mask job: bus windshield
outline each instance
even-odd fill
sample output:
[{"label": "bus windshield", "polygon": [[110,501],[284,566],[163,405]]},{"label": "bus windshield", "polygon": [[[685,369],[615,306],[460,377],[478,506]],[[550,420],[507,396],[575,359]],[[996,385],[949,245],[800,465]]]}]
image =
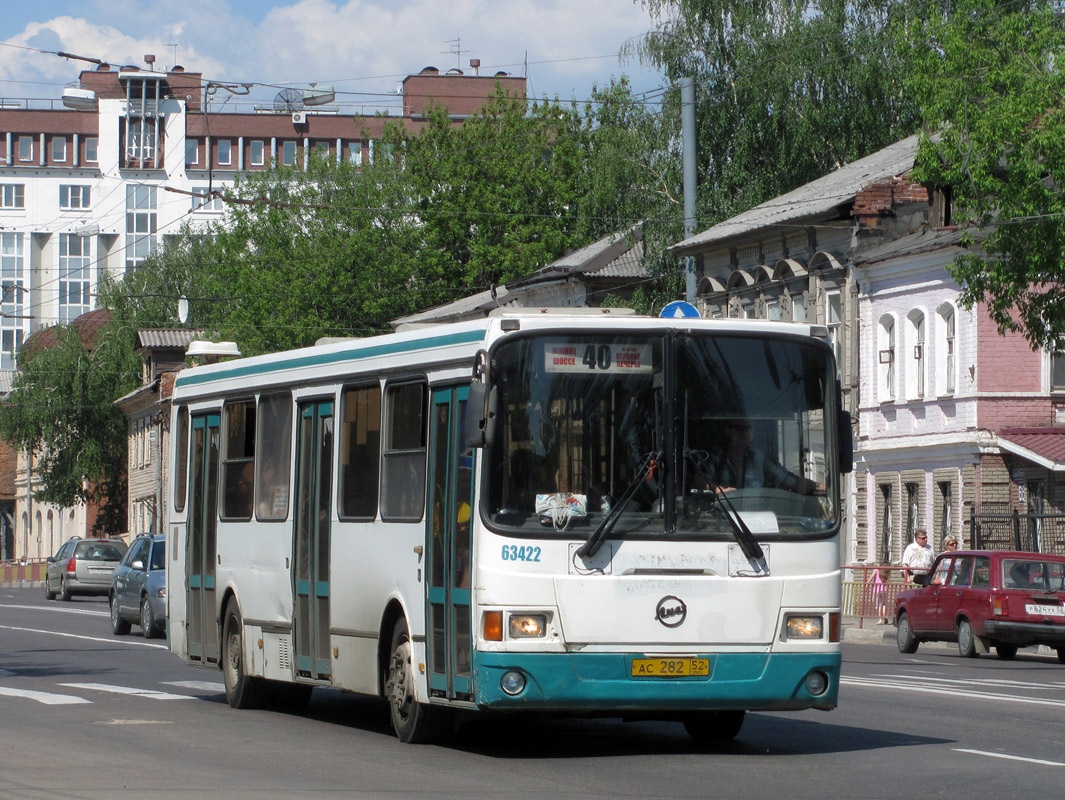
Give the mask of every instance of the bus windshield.
[{"label": "bus windshield", "polygon": [[575,333],[514,337],[493,351],[491,381],[497,387],[496,430],[489,448],[482,487],[488,523],[502,534],[584,537],[613,513],[608,526],[613,538],[670,536],[719,539],[733,537],[737,516],[760,538],[830,535],[838,520],[835,443],[830,405],[834,396],[835,374],[830,351],[814,341],[764,335],[690,332],[686,334],[606,336]]}]

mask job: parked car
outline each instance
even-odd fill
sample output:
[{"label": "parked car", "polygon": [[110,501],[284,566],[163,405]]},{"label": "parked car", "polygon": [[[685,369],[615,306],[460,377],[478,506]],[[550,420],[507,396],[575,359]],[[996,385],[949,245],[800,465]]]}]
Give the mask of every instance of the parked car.
[{"label": "parked car", "polygon": [[922,641],[956,641],[961,656],[974,657],[993,648],[1001,659],[1012,659],[1020,647],[1042,644],[1056,649],[1059,662],[1065,663],[1065,556],[1013,551],[957,551],[940,554],[929,573],[919,578],[924,585],[900,592],[895,601],[898,649],[904,653],[914,653]]},{"label": "parked car", "polygon": [[92,538],[73,537],[63,544],[54,556],[48,558],[45,582],[46,598],[52,600],[58,595],[61,600],[68,601],[74,595],[107,595],[110,589],[113,572],[126,551],[126,544],[120,539]]},{"label": "parked car", "polygon": [[114,571],[109,597],[112,630],[117,636],[129,633],[132,621],[139,624],[146,639],[163,634],[166,613],[165,560],[165,535],[142,534],[135,539]]}]

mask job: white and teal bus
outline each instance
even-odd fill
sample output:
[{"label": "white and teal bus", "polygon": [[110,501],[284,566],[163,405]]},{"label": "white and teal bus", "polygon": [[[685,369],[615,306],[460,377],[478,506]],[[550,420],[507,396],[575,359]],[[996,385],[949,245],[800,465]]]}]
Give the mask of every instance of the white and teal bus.
[{"label": "white and teal bus", "polygon": [[[850,468],[850,433],[825,328],[750,320],[662,319],[596,309],[595,313],[521,312],[189,368],[176,378],[172,399],[168,589],[169,647],[187,663],[221,669],[231,706],[304,705],[317,686],[387,697],[396,734],[405,742],[427,741],[449,730],[456,710],[575,714],[680,720],[695,739],[722,740],[736,736],[747,710],[833,709],[837,702],[840,668],[840,472]],[[747,452],[729,468],[728,429],[743,425]]]}]

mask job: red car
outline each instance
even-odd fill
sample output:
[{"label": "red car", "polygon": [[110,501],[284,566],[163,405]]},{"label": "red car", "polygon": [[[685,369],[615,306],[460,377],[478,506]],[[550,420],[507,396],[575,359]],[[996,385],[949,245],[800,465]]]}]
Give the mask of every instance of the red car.
[{"label": "red car", "polygon": [[920,587],[900,592],[895,601],[898,649],[904,653],[914,653],[922,641],[957,641],[961,656],[974,657],[994,647],[1000,659],[1013,659],[1019,647],[1042,644],[1056,649],[1059,662],[1065,663],[1065,556],[1011,551],[958,551],[940,554],[927,576],[919,576]]}]

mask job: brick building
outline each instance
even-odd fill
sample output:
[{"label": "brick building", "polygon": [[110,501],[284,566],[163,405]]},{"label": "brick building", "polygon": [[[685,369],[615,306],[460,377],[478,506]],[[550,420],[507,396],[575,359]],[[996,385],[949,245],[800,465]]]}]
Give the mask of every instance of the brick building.
[{"label": "brick building", "polygon": [[[965,546],[975,543],[971,522],[993,514],[1061,512],[1065,505],[1065,360],[1032,349],[1020,334],[1001,336],[982,305],[967,310],[959,303],[960,288],[946,269],[962,241],[950,218],[950,192],[933,190],[909,180],[918,141],[912,136],[687,239],[674,247],[678,254],[695,256],[700,277],[698,303],[708,316],[752,317],[813,322],[827,326],[836,350],[845,405],[855,420],[855,470],[845,486],[846,534],[840,557],[844,563],[897,562],[916,528],[926,528],[937,551],[947,534],[958,534]],[[1025,522],[1040,539],[1029,536],[1020,544],[1065,551],[1065,538],[1051,530],[1050,519]],[[982,526],[982,544],[1013,546],[1000,521]]]}]

